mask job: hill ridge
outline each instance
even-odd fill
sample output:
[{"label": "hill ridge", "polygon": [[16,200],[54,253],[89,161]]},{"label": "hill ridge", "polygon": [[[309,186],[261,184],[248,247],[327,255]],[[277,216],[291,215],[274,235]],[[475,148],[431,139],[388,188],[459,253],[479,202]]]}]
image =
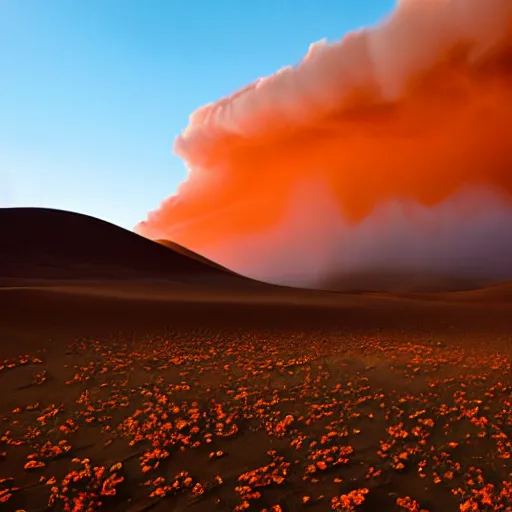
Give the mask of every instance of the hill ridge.
[{"label": "hill ridge", "polygon": [[215,264],[189,256],[185,248],[182,252],[150,240],[111,223],[88,215],[63,210],[33,207],[0,208],[0,278],[60,279],[89,278],[205,278],[215,277],[233,280],[249,280]]}]

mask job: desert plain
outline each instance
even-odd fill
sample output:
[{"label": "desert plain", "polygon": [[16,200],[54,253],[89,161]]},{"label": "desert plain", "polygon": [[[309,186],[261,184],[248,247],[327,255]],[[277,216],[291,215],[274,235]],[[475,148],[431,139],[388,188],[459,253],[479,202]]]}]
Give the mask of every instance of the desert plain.
[{"label": "desert plain", "polygon": [[512,377],[511,370],[512,286],[505,283],[490,288],[455,292],[391,293],[357,291],[353,293],[292,289],[251,281],[171,246],[165,247],[94,219],[69,213],[36,209],[0,209],[0,234],[4,244],[0,259],[0,511],[84,510],[141,511],[329,511],[512,511]]}]

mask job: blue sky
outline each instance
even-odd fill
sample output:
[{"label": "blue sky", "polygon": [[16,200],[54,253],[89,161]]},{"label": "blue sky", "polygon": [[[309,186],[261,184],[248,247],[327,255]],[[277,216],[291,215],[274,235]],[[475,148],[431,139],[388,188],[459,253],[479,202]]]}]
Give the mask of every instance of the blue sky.
[{"label": "blue sky", "polygon": [[297,63],[306,52],[310,43],[319,39],[338,40],[347,31],[374,23],[390,12],[395,2],[391,0],[95,0],[0,0],[0,206],[42,206],[77,211],[98,217],[130,229],[165,198],[173,193],[186,174],[184,164],[172,154],[173,139],[186,127],[189,114],[199,106],[215,100],[260,77],[271,74],[286,65]]}]

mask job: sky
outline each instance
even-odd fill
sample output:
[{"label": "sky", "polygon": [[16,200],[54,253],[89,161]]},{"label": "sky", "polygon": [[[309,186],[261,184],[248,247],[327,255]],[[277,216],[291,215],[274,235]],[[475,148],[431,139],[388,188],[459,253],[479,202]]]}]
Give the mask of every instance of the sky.
[{"label": "sky", "polygon": [[227,95],[260,77],[270,75],[282,67],[299,62],[312,42],[325,38],[329,41],[338,40],[348,31],[376,23],[393,9],[394,0],[322,0],[321,4],[312,0],[138,0],[0,0],[0,207],[37,206],[69,210],[96,216],[130,230],[176,188],[186,175],[186,166],[172,151],[173,141],[188,124],[188,116],[199,107]]}]

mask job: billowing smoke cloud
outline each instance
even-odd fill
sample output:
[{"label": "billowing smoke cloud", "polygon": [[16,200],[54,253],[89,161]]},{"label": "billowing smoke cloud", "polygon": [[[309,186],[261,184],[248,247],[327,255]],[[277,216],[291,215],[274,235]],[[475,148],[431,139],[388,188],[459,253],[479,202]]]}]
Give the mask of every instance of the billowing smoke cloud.
[{"label": "billowing smoke cloud", "polygon": [[508,0],[399,0],[393,13],[379,25],[347,34],[338,43],[315,42],[298,66],[285,68],[191,114],[189,125],[175,142],[175,152],[187,162],[189,175],[176,192],[135,229],[148,238],[168,238],[246,275],[288,284],[323,285],[335,277],[339,287],[394,288],[419,276],[470,279],[481,284],[512,278],[512,2]]}]

